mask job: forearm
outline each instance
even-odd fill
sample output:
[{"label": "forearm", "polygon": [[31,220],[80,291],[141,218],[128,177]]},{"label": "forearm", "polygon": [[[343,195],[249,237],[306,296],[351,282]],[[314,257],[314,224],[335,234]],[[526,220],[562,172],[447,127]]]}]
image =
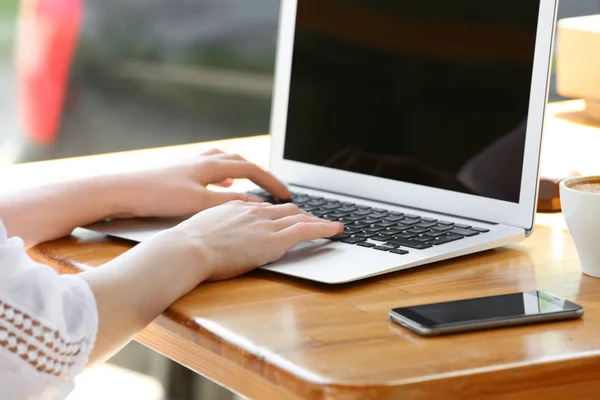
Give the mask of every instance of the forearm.
[{"label": "forearm", "polygon": [[103,176],[103,177],[80,179],[56,183],[36,188],[29,189],[0,196],[0,217],[3,221],[10,236],[17,236],[22,237],[28,247],[39,243],[68,235],[74,228],[92,223],[105,218],[118,215],[125,212],[122,205],[122,198],[119,180],[118,176]]},{"label": "forearm", "polygon": [[95,345],[90,358],[90,363],[101,362],[111,357],[179,298],[190,291],[209,276],[208,266],[201,253],[181,247],[182,242],[170,235],[159,235],[154,239],[143,243],[111,262],[95,269],[82,273],[81,277],[88,282],[96,299],[99,318],[99,329]]}]

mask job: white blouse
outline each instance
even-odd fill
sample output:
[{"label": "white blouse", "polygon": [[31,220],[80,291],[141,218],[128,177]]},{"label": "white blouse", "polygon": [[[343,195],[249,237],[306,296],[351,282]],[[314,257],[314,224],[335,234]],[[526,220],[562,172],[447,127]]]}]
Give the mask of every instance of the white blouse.
[{"label": "white blouse", "polygon": [[92,291],[85,281],[74,276],[60,276],[50,267],[36,263],[27,256],[22,239],[8,237],[4,226],[0,220],[0,396],[3,400],[24,399],[64,399],[74,387],[74,378],[82,371],[94,343],[98,327],[98,318],[96,304]]}]

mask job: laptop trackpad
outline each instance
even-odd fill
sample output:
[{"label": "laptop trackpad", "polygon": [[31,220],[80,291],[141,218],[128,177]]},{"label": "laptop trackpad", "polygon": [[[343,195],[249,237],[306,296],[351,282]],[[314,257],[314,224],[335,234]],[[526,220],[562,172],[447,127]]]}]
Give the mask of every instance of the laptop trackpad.
[{"label": "laptop trackpad", "polygon": [[324,239],[316,239],[318,240],[306,241],[308,242],[303,242],[294,247],[288,251],[290,253],[305,250],[305,251],[310,249],[322,246],[326,244],[331,243],[331,241]]},{"label": "laptop trackpad", "polygon": [[336,251],[335,246],[336,243],[326,239],[319,239],[301,243],[289,250],[285,255],[282,260],[289,261],[296,261],[305,260],[312,257],[323,255],[324,253],[328,253]]}]

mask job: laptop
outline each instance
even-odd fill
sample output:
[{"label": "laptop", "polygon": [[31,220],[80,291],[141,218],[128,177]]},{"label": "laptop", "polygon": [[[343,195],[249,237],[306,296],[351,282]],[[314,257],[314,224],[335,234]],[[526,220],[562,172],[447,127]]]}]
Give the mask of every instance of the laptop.
[{"label": "laptop", "polygon": [[[345,222],[345,232],[337,237],[304,243],[289,251],[282,259],[262,268],[278,273],[329,284],[345,283],[487,250],[521,241],[534,229],[542,133],[558,0],[511,1],[434,0],[282,0],[271,124],[271,171],[291,187],[294,204],[319,217]],[[95,225],[90,229],[139,241],[166,227],[162,221],[120,221]],[[265,192],[254,190],[268,201],[278,202]]]}]

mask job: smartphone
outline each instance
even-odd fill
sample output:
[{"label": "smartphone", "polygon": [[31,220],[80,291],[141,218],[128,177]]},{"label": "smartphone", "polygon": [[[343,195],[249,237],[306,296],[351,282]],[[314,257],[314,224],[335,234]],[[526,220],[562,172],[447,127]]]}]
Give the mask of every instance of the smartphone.
[{"label": "smartphone", "polygon": [[583,308],[577,304],[544,291],[529,291],[519,293],[439,303],[392,309],[389,314],[391,320],[423,336],[434,336],[446,334],[528,324],[580,318],[583,314]]}]

